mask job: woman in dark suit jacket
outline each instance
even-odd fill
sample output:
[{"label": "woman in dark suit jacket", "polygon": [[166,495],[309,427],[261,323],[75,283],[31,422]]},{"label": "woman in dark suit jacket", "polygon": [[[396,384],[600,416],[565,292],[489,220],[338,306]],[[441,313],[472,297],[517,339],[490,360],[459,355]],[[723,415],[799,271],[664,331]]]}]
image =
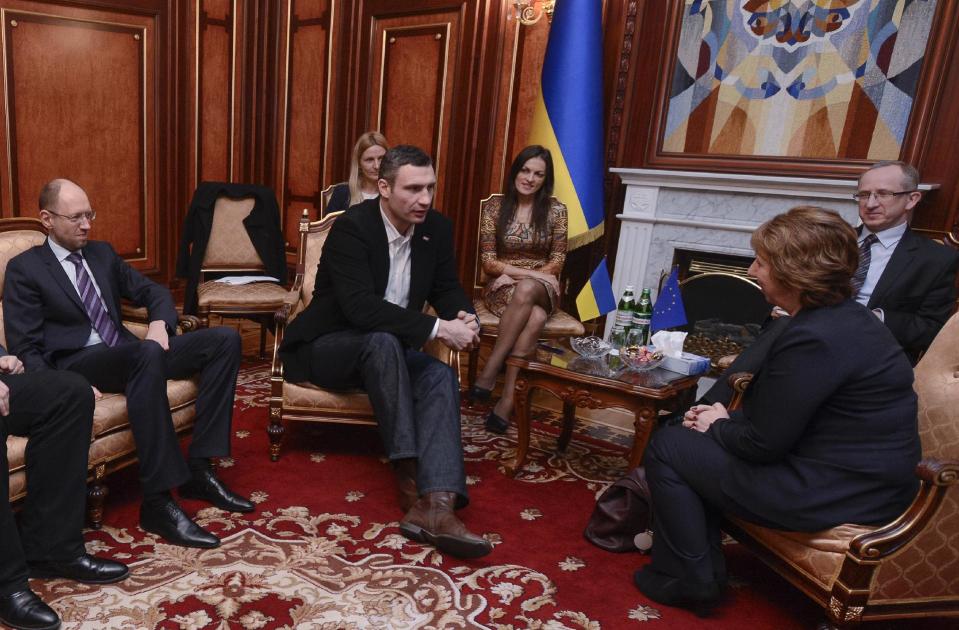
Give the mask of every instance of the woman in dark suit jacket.
[{"label": "woman in dark suit jacket", "polygon": [[646,596],[661,603],[703,610],[716,604],[726,579],[718,525],[723,512],[772,528],[816,532],[843,523],[871,525],[889,522],[905,510],[918,490],[913,471],[922,454],[917,431],[917,405],[910,363],[889,330],[870,311],[852,299],[850,280],[858,265],[857,233],[835,212],[813,207],[797,207],[761,225],[751,238],[756,258],[750,269],[768,301],[792,313],[789,324],[772,345],[745,396],[742,409],[729,413],[722,404],[695,406],[685,414],[683,425],[663,428],[652,437],[645,461],[655,520],[652,562],[636,573],[635,583]]},{"label": "woman in dark suit jacket", "polygon": [[378,184],[380,163],[389,146],[385,137],[377,131],[369,131],[362,134],[355,143],[353,150],[348,181],[334,186],[324,210],[324,214],[344,210],[365,200],[375,198],[379,196]]}]

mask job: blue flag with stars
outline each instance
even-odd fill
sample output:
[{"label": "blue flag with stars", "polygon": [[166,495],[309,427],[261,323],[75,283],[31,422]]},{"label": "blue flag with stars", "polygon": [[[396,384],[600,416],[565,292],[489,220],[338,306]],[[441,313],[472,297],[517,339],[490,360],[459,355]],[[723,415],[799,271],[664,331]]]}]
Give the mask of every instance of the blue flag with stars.
[{"label": "blue flag with stars", "polygon": [[657,298],[653,310],[650,327],[652,333],[663,329],[686,325],[687,320],[678,280],[678,267],[674,267],[669,277],[664,284]]}]

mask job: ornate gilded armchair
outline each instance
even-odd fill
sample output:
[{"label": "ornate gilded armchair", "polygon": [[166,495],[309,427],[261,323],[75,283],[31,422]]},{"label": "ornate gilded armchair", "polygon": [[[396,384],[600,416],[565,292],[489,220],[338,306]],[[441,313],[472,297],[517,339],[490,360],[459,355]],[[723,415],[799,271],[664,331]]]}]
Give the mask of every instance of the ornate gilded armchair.
[{"label": "ornate gilded armchair", "polygon": [[[821,532],[803,533],[774,530],[729,517],[723,529],[758,554],[762,560],[822,606],[830,623],[838,628],[872,620],[935,616],[959,616],[959,412],[959,315],[954,315],[945,325],[915,369],[915,387],[919,403],[918,425],[924,455],[915,472],[921,483],[916,499],[900,517],[885,526],[873,527],[846,524]],[[737,405],[751,377],[741,372],[728,377],[737,394],[730,406]]]}]

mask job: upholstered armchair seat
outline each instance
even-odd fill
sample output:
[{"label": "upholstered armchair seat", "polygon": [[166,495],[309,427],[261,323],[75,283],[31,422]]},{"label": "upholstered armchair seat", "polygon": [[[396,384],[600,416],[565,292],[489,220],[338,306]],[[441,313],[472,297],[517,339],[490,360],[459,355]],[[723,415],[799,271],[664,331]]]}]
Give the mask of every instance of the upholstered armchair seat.
[{"label": "upholstered armchair seat", "polygon": [[233,307],[240,309],[248,307],[251,302],[264,305],[263,308],[272,307],[271,313],[281,306],[288,291],[279,284],[268,282],[259,282],[241,285],[231,285],[215,281],[208,281],[201,284],[198,288],[198,303],[201,308],[210,308],[227,309]]},{"label": "upholstered armchair seat", "polygon": [[295,383],[283,382],[284,409],[288,415],[293,415],[299,410],[312,412],[320,410],[336,411],[340,410],[347,414],[365,415],[373,416],[373,411],[365,391],[359,390],[339,391],[327,390],[310,383]]}]

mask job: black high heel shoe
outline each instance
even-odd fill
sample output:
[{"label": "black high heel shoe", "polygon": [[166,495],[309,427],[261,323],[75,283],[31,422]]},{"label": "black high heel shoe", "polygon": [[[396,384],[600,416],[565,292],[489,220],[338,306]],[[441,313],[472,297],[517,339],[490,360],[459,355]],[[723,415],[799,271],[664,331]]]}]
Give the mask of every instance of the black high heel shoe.
[{"label": "black high heel shoe", "polygon": [[474,384],[469,388],[468,393],[469,403],[476,402],[485,403],[491,401],[492,391],[493,390],[482,388]]},{"label": "black high heel shoe", "polygon": [[494,411],[490,411],[485,420],[485,427],[487,431],[499,434],[505,434],[509,426],[509,421],[497,415]]}]

